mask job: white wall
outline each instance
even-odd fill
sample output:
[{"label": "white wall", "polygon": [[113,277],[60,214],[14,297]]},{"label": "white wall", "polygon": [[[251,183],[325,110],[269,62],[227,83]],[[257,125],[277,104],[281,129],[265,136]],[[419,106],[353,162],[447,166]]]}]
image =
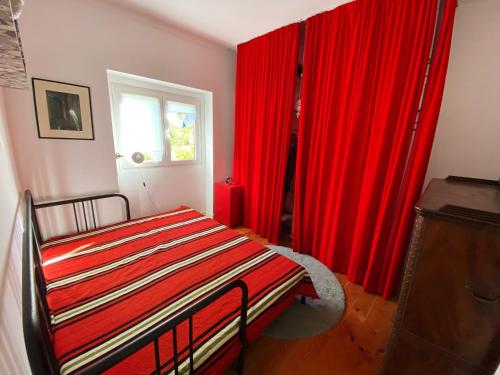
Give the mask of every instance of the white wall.
[{"label": "white wall", "polygon": [[0,211],[0,338],[0,374],[25,374],[29,373],[23,338],[21,315],[21,255],[22,221],[20,213],[21,207],[19,203],[20,197],[6,117],[3,89],[0,88]]},{"label": "white wall", "polygon": [[0,180],[0,248],[0,269],[4,269],[5,265],[5,259],[7,256],[7,250],[10,246],[19,200],[19,190],[12,152],[4,102],[4,89],[0,88]]},{"label": "white wall", "polygon": [[[118,191],[118,185],[106,69],[110,69],[197,88],[213,92],[214,114],[214,179],[219,180],[231,173],[232,161],[235,52],[212,42],[149,19],[145,17],[98,0],[47,0],[43,1],[27,1],[19,22],[20,30],[29,77],[38,77],[90,86],[96,141],[38,139],[32,94],[31,90],[7,90],[6,99],[9,109],[9,122],[13,125],[12,132],[21,186],[31,188],[36,198],[51,199],[92,193]],[[169,191],[161,191],[156,194],[156,200],[160,202]],[[156,185],[150,178],[150,187]],[[188,185],[190,181],[179,181]]]},{"label": "white wall", "polygon": [[457,175],[498,180],[500,176],[500,0],[464,0],[459,2],[456,14],[448,73],[440,116],[427,175],[427,181],[433,177],[441,178],[450,175]]}]

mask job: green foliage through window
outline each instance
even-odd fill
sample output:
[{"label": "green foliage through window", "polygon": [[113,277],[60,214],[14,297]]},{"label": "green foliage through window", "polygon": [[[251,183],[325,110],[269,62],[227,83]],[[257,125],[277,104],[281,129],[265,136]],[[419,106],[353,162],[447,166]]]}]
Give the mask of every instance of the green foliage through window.
[{"label": "green foliage through window", "polygon": [[171,160],[174,161],[191,160],[195,160],[194,127],[187,127],[181,128],[172,126],[169,130],[170,134],[171,154]]},{"label": "green foliage through window", "polygon": [[171,161],[182,161],[195,160],[196,158],[195,149],[196,151],[195,142],[196,107],[191,104],[175,102],[169,101],[167,105],[167,111],[166,115],[168,123],[168,129],[170,141],[170,157]]}]

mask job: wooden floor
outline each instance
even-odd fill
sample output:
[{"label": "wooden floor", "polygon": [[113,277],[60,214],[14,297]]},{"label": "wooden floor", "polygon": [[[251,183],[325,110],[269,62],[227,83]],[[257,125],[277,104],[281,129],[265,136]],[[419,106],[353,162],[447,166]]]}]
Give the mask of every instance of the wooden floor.
[{"label": "wooden floor", "polygon": [[[392,326],[396,305],[395,301],[388,301],[379,296],[364,292],[360,286],[352,284],[342,274],[336,274],[344,289],[346,297],[346,310],[340,323],[329,331],[319,336],[313,338],[300,340],[280,340],[262,336],[255,342],[250,345],[245,356],[245,375],[261,375],[266,374],[279,375],[306,374],[351,375],[377,374],[382,361]],[[246,228],[236,228],[239,232],[260,243],[267,244],[267,240],[256,235]],[[227,375],[234,373],[229,371]]]}]

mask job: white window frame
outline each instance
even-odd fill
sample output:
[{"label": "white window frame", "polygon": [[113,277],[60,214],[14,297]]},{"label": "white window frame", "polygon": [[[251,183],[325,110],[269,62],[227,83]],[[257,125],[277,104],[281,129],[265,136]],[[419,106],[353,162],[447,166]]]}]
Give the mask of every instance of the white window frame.
[{"label": "white window frame", "polygon": [[[119,169],[128,169],[184,166],[202,164],[204,163],[204,147],[205,99],[204,95],[193,90],[186,89],[172,86],[155,84],[139,79],[124,77],[113,77],[113,81],[110,82],[110,87],[111,107],[113,127],[115,134],[115,149],[120,153],[121,138],[120,119],[120,98],[121,94],[125,93],[155,97],[160,98],[161,124],[162,128],[163,156],[162,161],[158,162],[152,161],[145,161],[140,164],[135,164],[129,159],[130,155],[125,155],[117,160]],[[195,160],[171,160],[171,145],[168,130],[168,122],[166,116],[167,105],[168,101],[183,103],[196,106],[196,122],[194,126]]]}]

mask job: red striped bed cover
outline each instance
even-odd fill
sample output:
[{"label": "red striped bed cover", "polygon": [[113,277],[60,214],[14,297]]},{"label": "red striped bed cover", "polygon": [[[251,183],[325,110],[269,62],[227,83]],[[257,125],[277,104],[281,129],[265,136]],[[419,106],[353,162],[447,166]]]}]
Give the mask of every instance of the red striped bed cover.
[{"label": "red striped bed cover", "polygon": [[[255,340],[268,324],[288,307],[297,294],[317,297],[306,270],[294,262],[253,241],[188,207],[182,206],[176,210],[153,216],[133,220],[75,235],[50,240],[42,245],[42,260],[47,292],[47,299],[53,327],[52,340],[61,375],[82,372],[103,354],[111,353],[144,330],[159,324],[231,280],[242,279],[249,288],[248,322],[247,335],[250,341]],[[239,315],[240,291],[234,290],[198,313],[193,317],[194,367],[196,373],[221,374],[235,359],[241,346],[237,338]],[[154,347],[151,343],[108,371],[117,374],[153,374],[155,369]],[[188,333],[187,321],[178,325],[177,332],[180,374],[189,372]],[[168,332],[159,339],[162,373],[173,373],[173,355],[172,332]]]}]

